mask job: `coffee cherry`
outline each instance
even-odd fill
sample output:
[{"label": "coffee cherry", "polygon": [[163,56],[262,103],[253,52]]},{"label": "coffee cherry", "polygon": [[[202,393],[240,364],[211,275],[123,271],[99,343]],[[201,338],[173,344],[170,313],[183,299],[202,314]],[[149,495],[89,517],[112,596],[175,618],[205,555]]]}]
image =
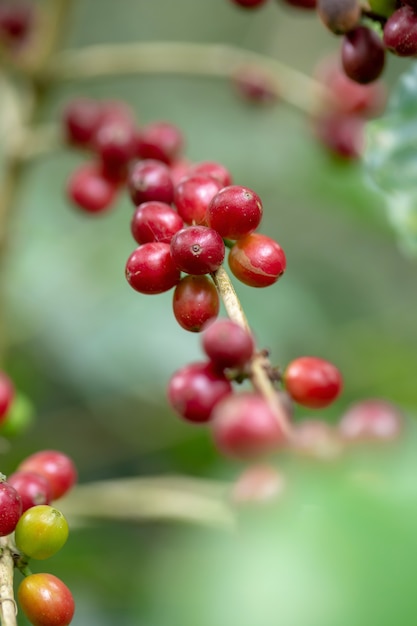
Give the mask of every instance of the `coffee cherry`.
[{"label": "coffee cherry", "polygon": [[232,2],[233,3],[243,8],[249,9],[258,8],[265,4],[268,0],[231,0]]},{"label": "coffee cherry", "polygon": [[284,475],[271,466],[262,464],[258,464],[250,467],[245,470],[236,481],[232,489],[231,497],[234,503],[240,505],[267,503],[273,502],[282,495],[286,488],[286,481]]},{"label": "coffee cherry", "polygon": [[237,241],[230,250],[228,260],[231,271],[239,280],[248,285],[254,287],[265,287],[271,285],[277,281],[284,272],[286,267],[286,260],[284,252],[278,243],[265,235],[257,233],[253,233]]},{"label": "coffee cherry", "polygon": [[14,531],[22,512],[22,501],[17,491],[9,484],[3,480],[0,484],[0,536],[6,536]]},{"label": "coffee cherry", "polygon": [[144,202],[151,201],[158,201],[170,204],[173,200],[174,188],[169,167],[163,163],[159,161],[151,159],[147,159],[142,161],[137,162],[133,165],[128,177],[128,187],[132,201],[137,206]]},{"label": "coffee cherry", "polygon": [[234,87],[238,95],[250,103],[257,105],[269,105],[277,102],[279,95],[273,79],[264,69],[256,66],[246,65],[237,69],[232,78]]},{"label": "coffee cherry", "polygon": [[170,165],[170,170],[172,181],[173,179],[174,188],[176,188],[183,178],[187,177],[189,175],[189,171],[191,166],[191,162],[188,159],[182,158],[175,161]]},{"label": "coffee cherry", "polygon": [[77,478],[77,471],[73,462],[68,456],[61,452],[53,450],[43,450],[29,456],[18,465],[18,470],[34,472],[43,476],[47,479],[51,487],[52,495],[52,500],[56,500],[66,494],[73,486],[76,482]]},{"label": "coffee cherry", "polygon": [[131,222],[131,231],[134,238],[139,244],[156,241],[166,243],[170,242],[174,234],[183,228],[183,221],[179,215],[168,204],[160,202],[153,201],[140,204],[134,213]]},{"label": "coffee cherry", "polygon": [[43,476],[31,471],[17,471],[8,476],[7,482],[14,487],[21,497],[22,505],[22,513],[33,506],[40,505],[49,504],[52,499],[51,487],[48,480]]},{"label": "coffee cherry", "polygon": [[167,122],[156,122],[142,128],[139,132],[136,139],[136,157],[143,159],[155,159],[170,165],[179,158],[183,150],[184,140],[182,133],[177,126]]},{"label": "coffee cherry", "polygon": [[101,112],[100,103],[94,100],[86,98],[78,98],[71,101],[66,107],[63,113],[62,121],[66,140],[71,144],[82,147],[89,147],[92,143],[101,120]]},{"label": "coffee cherry", "polygon": [[2,423],[7,417],[9,411],[10,411],[15,395],[14,386],[11,380],[4,372],[0,372],[0,423]]},{"label": "coffee cherry", "polygon": [[310,408],[322,408],[327,406],[333,402],[341,392],[343,383],[339,370],[331,363],[321,358],[305,356],[294,360],[287,367],[283,376],[286,389],[290,395],[297,403]]},{"label": "coffee cherry", "polygon": [[19,44],[24,41],[33,27],[34,17],[33,7],[28,2],[3,0],[0,5],[0,38],[7,43],[14,44]]},{"label": "coffee cherry", "polygon": [[399,8],[391,15],[384,26],[383,39],[385,47],[395,54],[403,57],[413,56],[417,54],[417,14],[411,6],[407,5]]},{"label": "coffee cherry", "polygon": [[272,409],[263,397],[255,393],[246,392],[227,397],[217,404],[213,411],[212,418],[212,424],[214,439],[217,446],[224,454],[240,458],[250,458],[259,456],[283,446],[286,442],[286,438]]},{"label": "coffee cherry", "polygon": [[125,271],[126,278],[131,287],[140,293],[149,294],[158,294],[169,290],[179,282],[180,278],[180,271],[172,258],[169,244],[158,242],[151,242],[144,244],[135,250],[129,257],[126,264]]},{"label": "coffee cherry", "polygon": [[231,383],[209,363],[204,362],[190,364],[178,370],[170,379],[167,391],[168,399],[173,409],[185,420],[197,423],[209,422],[214,407],[224,398],[232,392]]},{"label": "coffee cherry", "polygon": [[120,120],[113,120],[99,126],[95,135],[94,144],[94,148],[99,158],[106,176],[114,180],[124,180],[127,174],[127,168],[129,163],[135,156],[136,143],[135,130],[131,123]]},{"label": "coffee cherry", "polygon": [[202,336],[202,346],[205,352],[216,368],[222,369],[229,368],[242,368],[252,357],[254,350],[254,341],[252,335],[245,329],[231,320],[226,319],[222,319],[214,322],[205,329]]},{"label": "coffee cherry", "polygon": [[15,529],[15,541],[17,549],[28,557],[39,560],[43,560],[49,558],[55,554],[63,547],[67,540],[69,532],[68,524],[63,514],[52,506],[46,505],[37,505],[28,509],[23,513],[18,522]]},{"label": "coffee cherry", "polygon": [[220,190],[212,199],[207,209],[206,217],[206,221],[209,226],[217,231],[222,237],[234,240],[244,237],[254,231],[258,226],[261,220],[263,212],[262,202],[257,194],[253,191],[245,187],[239,186],[228,186]]},{"label": "coffee cherry", "polygon": [[207,276],[186,276],[180,280],[175,289],[173,299],[173,309],[175,317],[179,324],[186,330],[193,332],[199,332],[207,322],[217,317],[220,305],[218,293],[214,284]]},{"label": "coffee cherry", "polygon": [[18,393],[15,397],[9,409],[3,419],[3,421],[0,420],[0,437],[12,438],[21,435],[29,428],[33,421],[35,412],[32,404],[27,397],[20,393]]},{"label": "coffee cherry", "polygon": [[197,163],[190,166],[188,173],[189,176],[199,175],[205,175],[218,180],[222,187],[227,186],[232,184],[232,176],[228,169],[225,166],[218,162],[212,161],[205,161]]},{"label": "coffee cherry", "polygon": [[69,179],[67,185],[67,194],[72,203],[78,208],[88,213],[100,213],[110,208],[116,198],[117,187],[114,183],[104,176],[100,168],[94,164],[88,164],[81,167],[74,172]]},{"label": "coffee cherry", "polygon": [[173,237],[170,244],[172,258],[176,265],[181,271],[194,275],[200,275],[216,271],[221,265],[224,259],[225,253],[225,246],[223,240],[216,230],[203,226],[189,226],[177,232]]},{"label": "coffee cherry", "polygon": [[355,0],[317,0],[317,10],[319,15],[325,26],[335,34],[343,34],[348,32],[355,28],[359,22],[361,14],[360,4]]},{"label": "coffee cherry", "polygon": [[124,101],[118,100],[107,100],[100,103],[100,109],[101,113],[100,118],[100,126],[115,122],[119,122],[130,125],[132,127],[136,127],[136,123],[134,111]]},{"label": "coffee cherry", "polygon": [[385,49],[379,36],[372,29],[362,26],[354,29],[345,35],[343,41],[341,55],[343,67],[348,77],[357,82],[363,84],[369,83],[375,80],[379,77],[383,70],[385,62]]},{"label": "coffee cherry", "polygon": [[339,423],[339,431],[344,440],[349,442],[366,441],[388,441],[396,439],[401,434],[404,424],[403,416],[396,406],[384,400],[371,399],[356,403],[349,407],[342,417]]},{"label": "coffee cherry", "polygon": [[174,200],[178,212],[186,224],[205,224],[207,207],[212,199],[222,186],[218,179],[212,177],[204,174],[195,174],[182,179],[175,189]]},{"label": "coffee cherry", "polygon": [[318,141],[333,155],[348,160],[354,160],[359,158],[363,154],[365,139],[365,119],[358,115],[332,113],[315,119],[313,130]]},{"label": "coffee cherry", "polygon": [[48,573],[37,573],[25,577],[20,584],[18,589],[17,596],[20,607],[27,618],[33,626],[69,626],[73,617],[75,608],[73,596],[68,587],[58,578]]}]

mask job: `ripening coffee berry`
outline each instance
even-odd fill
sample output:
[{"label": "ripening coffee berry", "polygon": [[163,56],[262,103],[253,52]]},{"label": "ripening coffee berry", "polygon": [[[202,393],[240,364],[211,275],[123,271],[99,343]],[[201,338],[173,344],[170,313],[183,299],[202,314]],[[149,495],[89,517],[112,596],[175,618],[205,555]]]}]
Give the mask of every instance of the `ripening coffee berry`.
[{"label": "ripening coffee berry", "polygon": [[399,8],[391,15],[384,26],[383,35],[383,41],[386,48],[396,55],[405,57],[417,55],[417,14],[411,6],[407,5]]},{"label": "ripening coffee berry", "polygon": [[129,122],[118,120],[113,120],[99,126],[95,135],[94,144],[94,148],[106,174],[110,179],[119,180],[125,178],[129,162],[134,158],[135,154],[136,144],[135,129]]},{"label": "ripening coffee berry", "polygon": [[217,404],[212,413],[212,427],[215,442],[220,451],[227,455],[240,458],[250,458],[259,456],[276,449],[286,444],[286,437],[273,410],[263,397],[255,393],[245,392],[243,393],[230,395]]},{"label": "ripening coffee berry", "polygon": [[100,103],[92,99],[84,98],[76,98],[67,105],[63,113],[62,121],[65,135],[68,142],[76,146],[85,147],[91,146],[101,119],[101,112]]},{"label": "ripening coffee berry", "polygon": [[71,622],[74,614],[75,606],[72,594],[68,587],[58,578],[48,573],[37,573],[25,577],[20,584],[18,589],[17,596],[19,605],[27,618],[33,626],[68,626]]},{"label": "ripening coffee berry", "polygon": [[21,435],[29,428],[33,421],[35,413],[33,405],[27,397],[21,393],[16,394],[10,407],[3,419],[3,421],[0,420],[0,437],[12,438]]},{"label": "ripening coffee berry", "polygon": [[332,113],[315,119],[314,122],[313,130],[317,139],[326,150],[333,155],[342,159],[351,160],[359,159],[363,153],[365,142],[365,119],[359,115]]},{"label": "ripening coffee berry", "polygon": [[202,328],[207,322],[216,318],[218,314],[220,306],[218,292],[212,280],[206,276],[193,276],[189,275],[182,278],[175,289],[173,299],[173,311],[176,319],[181,326],[186,330],[193,332],[200,332]]},{"label": "ripening coffee berry", "polygon": [[169,402],[174,410],[184,419],[191,422],[202,423],[210,420],[214,407],[224,398],[233,392],[231,383],[208,362],[191,363],[176,371],[169,381],[167,392]]},{"label": "ripening coffee berry", "polygon": [[144,202],[151,201],[158,201],[170,204],[173,200],[174,191],[174,187],[169,167],[165,164],[159,161],[150,159],[136,162],[132,167],[128,177],[128,187],[132,201],[137,206]]},{"label": "ripening coffee berry", "polygon": [[322,408],[328,406],[337,398],[341,391],[343,383],[341,374],[337,368],[331,363],[323,359],[315,357],[305,356],[294,360],[286,367],[283,377],[287,392],[299,404],[311,408]]},{"label": "ripening coffee berry", "polygon": [[20,463],[17,469],[24,471],[32,471],[45,477],[48,481],[51,487],[52,495],[52,500],[58,499],[67,493],[77,481],[77,471],[73,462],[66,454],[55,450],[43,450],[29,456]]},{"label": "ripening coffee berry", "polygon": [[0,424],[7,418],[8,413],[11,408],[15,395],[15,391],[14,386],[11,380],[5,372],[0,372]]},{"label": "ripening coffee berry", "polygon": [[125,271],[126,278],[131,287],[137,291],[144,294],[158,294],[169,290],[179,282],[180,278],[180,271],[172,258],[169,244],[160,242],[150,242],[142,245],[135,250],[129,257],[126,264]]},{"label": "ripening coffee berry", "polygon": [[239,239],[253,232],[258,226],[261,220],[263,212],[262,202],[258,195],[253,191],[245,187],[235,185],[222,188],[212,199],[207,209],[206,217],[206,221],[209,226],[217,231],[222,237],[234,240]]},{"label": "ripening coffee berry", "polygon": [[186,224],[205,224],[207,208],[211,200],[222,187],[222,183],[217,179],[205,174],[194,174],[190,176],[187,176],[179,182],[175,189],[174,200],[175,205],[179,214]]},{"label": "ripening coffee berry", "polygon": [[199,174],[211,177],[219,181],[222,187],[227,186],[232,184],[232,176],[228,169],[225,166],[218,162],[212,161],[204,161],[193,164],[189,167],[188,174],[190,176],[199,175]]},{"label": "ripening coffee berry", "polygon": [[228,260],[231,271],[241,282],[253,287],[266,287],[276,282],[284,272],[286,267],[286,258],[283,250],[278,243],[265,235],[257,233],[252,233],[236,242],[231,249],[229,255]]},{"label": "ripening coffee berry", "polygon": [[175,233],[182,229],[184,225],[183,221],[179,215],[173,210],[169,204],[153,201],[142,203],[134,212],[131,222],[131,231],[134,238],[139,244],[150,242],[159,241],[165,243],[169,243]]},{"label": "ripening coffee berry", "polygon": [[325,26],[335,34],[343,34],[348,32],[355,28],[359,22],[361,14],[361,8],[357,0],[317,0],[317,9],[320,17]]},{"label": "ripening coffee berry", "polygon": [[202,335],[202,346],[205,352],[216,368],[222,369],[229,368],[242,368],[252,357],[254,350],[254,341],[252,335],[238,324],[228,319],[220,319],[207,326]]},{"label": "ripening coffee berry", "polygon": [[203,226],[189,226],[177,232],[173,237],[170,245],[172,258],[176,265],[181,271],[194,275],[202,275],[216,271],[222,265],[225,254],[225,246],[222,238],[216,230]]},{"label": "ripening coffee berry", "polygon": [[343,39],[341,54],[343,68],[349,78],[361,84],[367,84],[377,79],[381,74],[383,70],[385,62],[385,48],[380,38],[375,31],[367,27],[359,26],[346,34]]},{"label": "ripening coffee berry", "polygon": [[26,510],[21,516],[15,528],[15,541],[17,549],[28,557],[39,560],[43,560],[49,558],[55,554],[63,547],[67,540],[69,532],[68,524],[65,517],[60,511],[53,507],[48,505],[36,505]]},{"label": "ripening coffee berry", "polygon": [[155,122],[140,129],[136,139],[136,156],[141,159],[155,159],[170,165],[182,155],[184,144],[183,134],[178,127],[168,122]]},{"label": "ripening coffee berry", "polygon": [[40,505],[49,504],[52,499],[51,487],[48,480],[43,476],[31,471],[17,471],[8,476],[7,482],[14,487],[21,497],[22,505],[22,513],[33,506]]},{"label": "ripening coffee berry", "polygon": [[110,208],[116,198],[117,188],[116,184],[105,177],[99,166],[95,164],[88,164],[80,167],[72,174],[67,183],[67,195],[71,202],[78,208],[87,213],[95,214],[100,213]]},{"label": "ripening coffee berry", "polygon": [[22,504],[20,496],[14,487],[13,487],[3,480],[0,484],[0,536],[6,536],[14,531],[22,512]]},{"label": "ripening coffee berry", "polygon": [[339,423],[339,431],[344,440],[349,442],[368,441],[390,441],[396,439],[401,434],[404,424],[403,416],[397,407],[387,401],[376,399],[371,399],[356,403],[349,407],[342,417]]}]

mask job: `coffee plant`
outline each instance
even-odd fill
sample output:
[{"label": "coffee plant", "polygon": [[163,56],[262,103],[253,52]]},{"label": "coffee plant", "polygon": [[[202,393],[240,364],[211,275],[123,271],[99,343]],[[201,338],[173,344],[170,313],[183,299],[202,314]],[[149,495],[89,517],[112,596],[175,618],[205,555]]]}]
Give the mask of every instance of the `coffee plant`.
[{"label": "coffee plant", "polygon": [[0,622],[2,626],[131,625],[238,626],[379,626],[415,624],[417,410],[415,312],[417,80],[417,6],[409,0],[194,0],[112,3],[105,0],[0,0],[0,132],[1,140],[0,221],[1,286],[0,325]]}]

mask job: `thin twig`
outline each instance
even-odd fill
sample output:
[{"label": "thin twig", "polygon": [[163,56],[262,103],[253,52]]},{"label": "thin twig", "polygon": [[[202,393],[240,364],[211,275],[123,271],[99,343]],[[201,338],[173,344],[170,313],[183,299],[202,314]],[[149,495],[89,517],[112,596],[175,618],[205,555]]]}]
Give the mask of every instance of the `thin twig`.
[{"label": "thin twig", "polygon": [[17,610],[16,603],[14,599],[13,586],[14,562],[12,553],[8,537],[0,537],[0,544],[1,553],[0,564],[0,621],[2,626],[17,626],[17,622],[16,618]]}]

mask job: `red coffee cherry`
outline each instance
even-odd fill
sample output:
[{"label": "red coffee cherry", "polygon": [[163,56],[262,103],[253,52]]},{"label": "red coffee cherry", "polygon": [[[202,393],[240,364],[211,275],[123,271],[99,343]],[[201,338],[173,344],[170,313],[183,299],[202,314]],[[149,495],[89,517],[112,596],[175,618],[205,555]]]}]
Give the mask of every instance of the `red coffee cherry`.
[{"label": "red coffee cherry", "polygon": [[238,95],[250,103],[257,105],[270,105],[276,103],[279,98],[279,94],[275,85],[274,79],[262,68],[255,65],[246,65],[239,68],[234,74],[232,78],[234,86]]},{"label": "red coffee cherry", "polygon": [[15,391],[14,386],[11,380],[5,372],[0,372],[0,424],[7,418],[7,415],[15,397]]},{"label": "red coffee cherry", "polygon": [[206,221],[209,226],[217,231],[222,237],[234,240],[244,237],[254,231],[258,226],[261,220],[263,212],[262,202],[258,195],[253,191],[245,187],[239,186],[228,186],[220,190],[213,198],[208,207],[206,215]]},{"label": "red coffee cherry", "polygon": [[19,604],[24,614],[33,626],[68,626],[71,622],[74,614],[75,606],[72,594],[68,587],[58,578],[48,573],[37,573],[25,577],[20,584],[18,589],[17,596]]},{"label": "red coffee cherry", "polygon": [[381,74],[384,68],[385,60],[385,48],[380,38],[374,30],[363,26],[359,26],[346,34],[343,39],[341,54],[343,68],[349,78],[361,84],[366,84],[375,81]]},{"label": "red coffee cherry", "polygon": [[0,37],[5,43],[12,44],[20,44],[26,39],[33,27],[35,14],[32,7],[29,2],[3,0],[0,5]]},{"label": "red coffee cherry", "polygon": [[245,329],[233,321],[226,319],[221,319],[214,322],[207,326],[202,335],[202,346],[208,357],[212,361],[216,368],[222,369],[229,368],[242,368],[252,357],[254,350],[254,341],[252,335]]},{"label": "red coffee cherry", "polygon": [[180,216],[173,210],[169,204],[153,201],[140,204],[134,212],[131,222],[131,231],[134,238],[139,244],[156,241],[166,243],[170,242],[174,234],[183,228],[184,224]]},{"label": "red coffee cherry", "polygon": [[84,98],[77,98],[68,103],[62,115],[62,121],[66,140],[71,144],[82,147],[87,147],[91,145],[100,122],[101,116],[101,110],[99,102],[92,99]]},{"label": "red coffee cherry", "polygon": [[29,456],[21,462],[17,469],[23,471],[28,471],[37,473],[46,478],[50,485],[52,493],[52,500],[56,500],[66,494],[73,486],[77,480],[77,470],[72,460],[65,454],[61,452],[53,450],[43,450]]},{"label": "red coffee cherry", "polygon": [[360,158],[364,150],[365,136],[365,119],[359,115],[332,113],[315,119],[313,129],[318,140],[332,155],[348,160],[354,160]]},{"label": "red coffee cherry", "polygon": [[215,442],[220,451],[227,455],[240,458],[249,458],[256,457],[276,449],[286,444],[286,438],[272,409],[262,396],[255,393],[245,392],[227,397],[217,404],[213,411],[212,418],[213,433]]},{"label": "red coffee cherry", "polygon": [[100,213],[110,208],[116,197],[117,187],[114,183],[104,176],[100,168],[94,164],[88,164],[82,166],[73,173],[69,179],[67,185],[67,196],[76,207],[88,213]]},{"label": "red coffee cherry", "polygon": [[151,201],[159,201],[169,204],[173,201],[174,187],[169,167],[160,161],[150,159],[137,162],[133,165],[128,177],[128,187],[132,201],[137,206],[144,202]]},{"label": "red coffee cherry", "polygon": [[222,187],[227,186],[232,184],[232,175],[226,167],[220,163],[215,161],[202,161],[189,166],[188,174],[189,176],[200,175],[205,175],[218,180]]},{"label": "red coffee cherry", "polygon": [[284,252],[277,242],[266,236],[258,233],[253,233],[236,242],[231,249],[229,255],[228,260],[231,271],[239,280],[248,285],[254,287],[266,287],[276,282],[284,272],[286,267],[286,260]]},{"label": "red coffee cherry", "polygon": [[189,226],[177,232],[173,237],[170,244],[172,258],[176,265],[181,271],[194,275],[201,275],[216,271],[221,265],[224,259],[225,253],[225,246],[222,237],[213,229],[203,226]]},{"label": "red coffee cherry", "polygon": [[188,275],[181,279],[175,289],[173,299],[173,309],[175,317],[179,324],[186,330],[193,332],[199,332],[207,322],[217,317],[220,305],[218,293],[214,284],[211,279],[206,276],[192,276]]},{"label": "red coffee cherry", "polygon": [[52,501],[52,491],[49,481],[43,476],[31,471],[17,471],[8,476],[7,482],[19,493],[22,503],[22,513],[34,506],[48,504]]},{"label": "red coffee cherry", "polygon": [[99,126],[96,132],[94,142],[94,147],[106,175],[113,180],[121,180],[125,179],[129,162],[134,158],[136,146],[135,128],[129,122],[122,120],[113,120]]},{"label": "red coffee cherry", "polygon": [[321,358],[305,356],[294,360],[287,367],[283,376],[286,389],[290,395],[297,403],[310,408],[322,408],[327,406],[333,402],[341,392],[343,384],[342,377],[338,369],[331,363]]},{"label": "red coffee cherry", "polygon": [[3,480],[0,484],[0,536],[6,536],[14,531],[22,512],[22,504],[21,499],[17,491],[9,484]]},{"label": "red coffee cherry", "polygon": [[344,440],[349,442],[368,441],[390,441],[396,439],[402,432],[404,425],[404,419],[402,414],[396,406],[386,401],[377,399],[369,399],[354,404],[343,414],[339,423],[339,431]]},{"label": "red coffee cherry", "polygon": [[170,379],[167,392],[169,402],[174,410],[184,419],[191,422],[201,423],[209,421],[214,407],[224,398],[233,392],[231,383],[220,373],[214,369],[211,363],[200,362],[190,364],[178,370]]},{"label": "red coffee cherry", "polygon": [[126,278],[131,287],[137,291],[144,294],[158,294],[169,290],[179,282],[180,278],[180,271],[172,258],[169,244],[158,242],[151,242],[144,244],[135,250],[129,257],[126,264],[125,271]]},{"label": "red coffee cherry", "polygon": [[384,27],[383,36],[383,42],[386,48],[396,55],[405,57],[417,55],[417,14],[411,6],[407,5],[399,8],[389,17]]},{"label": "red coffee cherry", "polygon": [[163,162],[169,165],[173,164],[175,160],[179,158],[183,152],[184,142],[183,134],[178,127],[168,122],[157,122],[148,125],[139,130],[136,140],[136,157],[143,159],[155,159]]},{"label": "red coffee cherry", "polygon": [[221,189],[222,185],[219,180],[204,174],[194,174],[181,180],[175,189],[174,200],[178,212],[186,224],[205,224],[207,208],[211,200],[217,192]]}]

